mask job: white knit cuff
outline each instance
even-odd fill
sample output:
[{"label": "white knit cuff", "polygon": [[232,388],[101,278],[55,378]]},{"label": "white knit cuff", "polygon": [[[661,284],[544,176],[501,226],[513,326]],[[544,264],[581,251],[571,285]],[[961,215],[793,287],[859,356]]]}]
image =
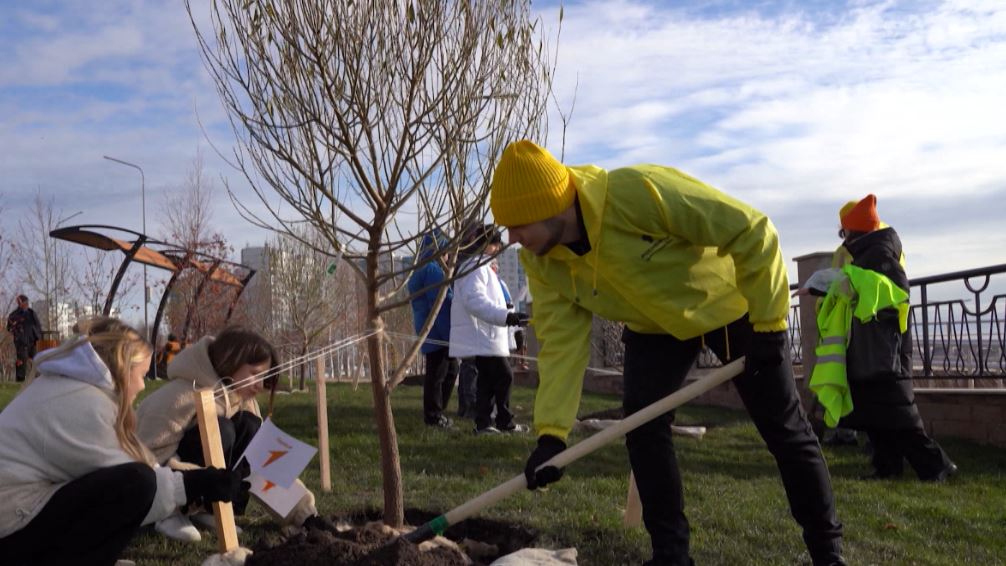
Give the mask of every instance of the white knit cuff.
[{"label": "white knit cuff", "polygon": [[175,470],[172,475],[174,503],[179,507],[185,505],[187,501],[187,495],[185,490],[183,474]]}]

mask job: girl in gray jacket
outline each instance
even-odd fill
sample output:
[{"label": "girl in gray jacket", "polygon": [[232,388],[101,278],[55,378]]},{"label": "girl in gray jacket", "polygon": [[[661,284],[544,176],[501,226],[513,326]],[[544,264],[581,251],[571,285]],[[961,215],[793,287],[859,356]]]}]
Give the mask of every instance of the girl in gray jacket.
[{"label": "girl in gray jacket", "polygon": [[181,472],[157,466],[152,454],[137,438],[132,405],[138,393],[144,389],[144,376],[150,363],[152,348],[134,329],[114,319],[103,318],[93,321],[83,335],[37,356],[33,379],[0,414],[0,556],[5,565],[113,564],[141,526],[164,518],[183,505],[216,501],[230,501],[242,486],[239,473],[214,468]]}]

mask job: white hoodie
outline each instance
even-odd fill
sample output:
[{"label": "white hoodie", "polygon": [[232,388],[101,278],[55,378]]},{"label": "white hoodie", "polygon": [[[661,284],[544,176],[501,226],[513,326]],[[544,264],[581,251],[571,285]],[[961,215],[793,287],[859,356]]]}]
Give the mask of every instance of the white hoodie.
[{"label": "white hoodie", "polygon": [[[35,359],[40,374],[0,414],[0,539],[22,529],[40,512],[55,492],[71,481],[96,470],[136,461],[121,448],[113,427],[118,411],[111,374],[88,341],[78,338],[72,345],[42,352]],[[166,517],[186,501],[182,475],[167,468],[155,467],[157,492],[143,524],[148,524]]]},{"label": "white hoodie", "polygon": [[[454,281],[454,294],[451,311],[450,357],[492,356],[509,357],[508,330],[506,323],[506,318],[508,311],[498,276],[491,268],[489,264],[484,264]],[[466,262],[457,269],[462,272],[472,269],[472,262]],[[483,257],[477,261],[486,261]]]}]

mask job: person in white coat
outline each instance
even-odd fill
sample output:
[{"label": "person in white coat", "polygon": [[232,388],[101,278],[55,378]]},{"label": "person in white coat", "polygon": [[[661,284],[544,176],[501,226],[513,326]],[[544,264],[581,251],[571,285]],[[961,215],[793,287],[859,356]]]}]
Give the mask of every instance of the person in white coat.
[{"label": "person in white coat", "polygon": [[83,335],[38,355],[32,377],[17,397],[0,414],[0,562],[6,565],[114,564],[141,526],[169,516],[180,506],[230,500],[243,488],[240,473],[213,468],[181,472],[157,466],[150,451],[137,439],[132,405],[138,393],[144,389],[144,376],[150,364],[152,348],[134,329],[114,319],[100,318],[89,323]]},{"label": "person in white coat", "polygon": [[[509,337],[508,326],[525,326],[529,317],[521,313],[509,311],[498,276],[490,267],[488,257],[498,252],[501,246],[501,235],[491,223],[480,228],[469,238],[465,250],[470,258],[458,267],[459,276],[454,283],[454,300],[451,313],[450,356],[461,358],[474,357],[477,370],[475,434],[488,434],[526,430],[523,426],[517,425],[509,407],[513,375],[508,361],[509,351]],[[496,411],[494,427],[492,415],[494,406]]]}]

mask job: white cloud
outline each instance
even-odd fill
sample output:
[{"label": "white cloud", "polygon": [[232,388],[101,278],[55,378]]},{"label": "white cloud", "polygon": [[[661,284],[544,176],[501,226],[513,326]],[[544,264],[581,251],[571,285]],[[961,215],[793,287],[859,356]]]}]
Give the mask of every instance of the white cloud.
[{"label": "white cloud", "polygon": [[[595,1],[566,3],[557,82],[559,103],[568,105],[578,80],[576,108],[567,133],[566,160],[611,166],[650,161],[676,166],[769,212],[777,222],[788,257],[835,246],[834,211],[843,201],[874,191],[880,198],[882,216],[895,218],[917,273],[927,274],[1002,262],[1003,239],[994,228],[1003,214],[1006,195],[1006,124],[999,117],[1006,85],[1006,6],[997,0],[926,2],[856,0],[847,4],[784,2],[655,2]],[[140,227],[136,172],[100,159],[105,153],[141,164],[147,176],[148,224],[155,225],[159,193],[180,185],[197,147],[208,144],[196,121],[194,107],[225,154],[233,141],[216,93],[200,59],[191,25],[182,6],[175,1],[66,3],[57,11],[24,4],[14,11],[0,47],[0,157],[6,213],[17,215],[37,187],[59,195],[67,212],[85,209],[83,221]],[[219,185],[215,216],[235,244],[260,243],[265,235],[242,222]],[[206,150],[207,174],[215,179],[225,175],[250,204],[257,205],[244,180]],[[969,219],[961,224],[946,216],[946,207],[907,207],[912,200],[939,201],[949,194],[974,205],[953,210]],[[559,153],[560,120],[551,120],[550,147]],[[959,253],[943,254],[946,232],[951,234]],[[555,25],[557,7],[542,15],[547,25]],[[891,204],[912,213],[893,214]],[[205,12],[195,16],[207,25]]]}]

